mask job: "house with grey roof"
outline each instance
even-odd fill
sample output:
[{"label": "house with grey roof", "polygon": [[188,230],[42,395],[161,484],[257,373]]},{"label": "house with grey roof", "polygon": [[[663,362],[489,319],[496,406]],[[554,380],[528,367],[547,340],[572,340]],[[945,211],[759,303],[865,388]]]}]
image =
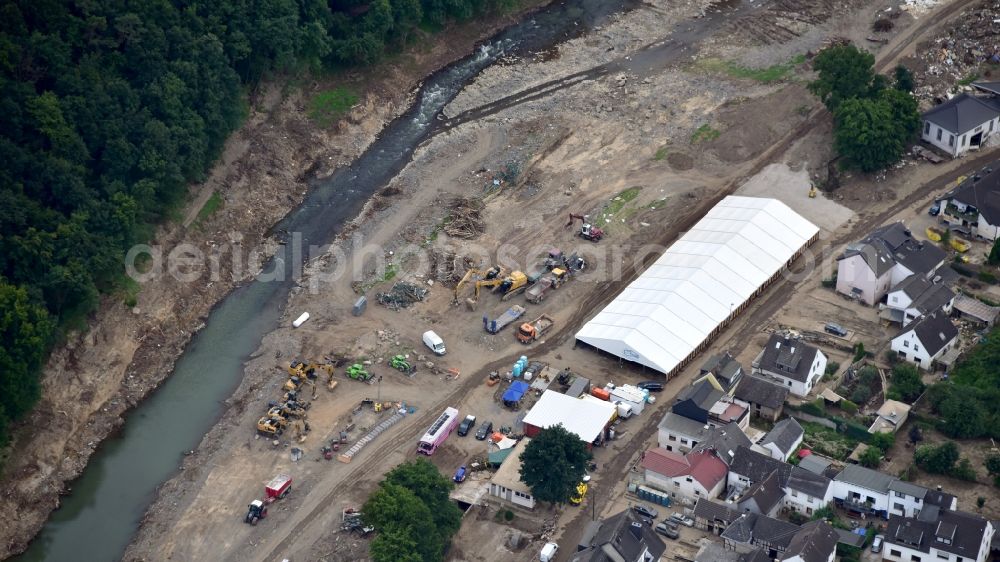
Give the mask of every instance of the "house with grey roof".
[{"label": "house with grey roof", "polygon": [[740,495],[737,500],[737,506],[740,511],[754,513],[770,517],[774,517],[777,513],[785,493],[778,471],[775,471],[763,479],[753,484]]},{"label": "house with grey roof", "polygon": [[765,452],[777,460],[786,461],[798,448],[804,437],[804,431],[800,424],[793,418],[788,417],[777,422],[769,432],[755,446],[760,448],[760,452]]},{"label": "house with grey roof", "polygon": [[792,465],[756,451],[744,446],[736,449],[732,462],[729,467],[728,480],[728,489],[734,492],[741,492],[756,483],[761,481],[775,472],[778,472],[780,486],[784,487],[791,471]]},{"label": "house with grey roof", "polygon": [[937,201],[941,209],[940,218],[953,227],[960,227],[968,229],[969,233],[989,241],[993,241],[1000,237],[1000,163],[995,162],[972,174]]},{"label": "house with grey roof", "polygon": [[832,483],[831,479],[822,474],[816,474],[798,466],[792,466],[785,487],[785,493],[782,505],[790,510],[810,516],[817,510],[824,508],[832,501]]},{"label": "house with grey roof", "polygon": [[832,488],[832,494],[837,505],[856,513],[874,514],[884,518],[888,518],[890,492],[889,486],[896,478],[892,476],[854,464],[849,464],[833,479]]},{"label": "house with grey roof", "polygon": [[714,449],[725,463],[729,463],[736,448],[743,445],[750,446],[750,441],[743,432],[741,425],[748,425],[745,406],[744,413],[738,416],[739,422],[733,421],[725,425],[719,424],[717,415],[707,422],[697,421],[672,411],[666,413],[658,425],[658,445],[664,449],[684,453],[694,450]]},{"label": "house with grey roof", "polygon": [[923,113],[923,126],[921,139],[953,157],[957,157],[970,150],[977,150],[993,135],[1000,129],[1000,98],[992,97],[980,97],[965,93],[961,93]]},{"label": "house with grey roof", "polygon": [[768,379],[787,388],[791,394],[802,397],[807,396],[826,371],[827,358],[820,350],[798,339],[778,334],[772,334],[764,348],[752,363],[754,375]]},{"label": "house with grey roof", "polygon": [[666,545],[649,525],[644,524],[630,508],[603,520],[587,547],[575,553],[570,560],[574,562],[655,562],[660,560],[666,550]]},{"label": "house with grey roof", "polygon": [[724,504],[705,498],[697,499],[692,515],[695,521],[695,527],[707,532],[718,535],[722,533],[731,523],[741,516],[740,512],[731,508],[729,504]]},{"label": "house with grey roof", "polygon": [[671,408],[672,412],[701,423],[716,426],[726,425],[735,422],[745,429],[749,424],[749,404],[735,399],[708,380],[703,378],[684,389],[675,397],[675,401]]},{"label": "house with grey roof", "polygon": [[910,362],[923,369],[931,369],[935,361],[942,361],[947,352],[957,344],[959,332],[948,316],[942,311],[937,311],[921,317],[904,326],[902,332],[891,340],[890,348],[902,359]]},{"label": "house with grey roof", "polygon": [[736,450],[740,447],[750,447],[752,443],[737,423],[733,422],[726,426],[712,428],[705,439],[695,445],[692,450],[696,452],[711,451],[728,466],[732,463]]},{"label": "house with grey roof", "polygon": [[985,562],[990,558],[991,542],[995,534],[995,529],[991,521],[974,514],[928,506],[914,517],[891,516],[884,537],[883,560],[893,562]]},{"label": "house with grey roof", "polygon": [[749,552],[758,548],[766,551],[770,559],[778,558],[780,554],[786,551],[799,527],[791,523],[750,512],[742,514],[725,529],[721,535],[727,548],[739,552]]},{"label": "house with grey roof", "polygon": [[930,279],[934,278],[938,269],[945,261],[946,253],[935,245],[925,241],[915,239],[912,234],[900,221],[877,229],[859,242],[850,244],[838,260],[836,291],[871,306],[881,301],[887,293],[911,275],[918,274]]},{"label": "house with grey roof", "polygon": [[751,415],[772,421],[776,421],[783,411],[783,406],[789,393],[788,387],[780,385],[774,382],[755,376],[746,376],[741,379],[734,392],[734,397],[749,404]]},{"label": "house with grey roof", "polygon": [[744,373],[742,365],[734,358],[730,352],[727,351],[722,353],[712,355],[700,368],[699,376],[703,377],[710,374],[730,395],[742,377]]},{"label": "house with grey roof", "polygon": [[824,521],[817,521],[811,521],[801,525],[791,540],[787,548],[778,559],[782,562],[834,562],[839,535],[833,527]]},{"label": "house with grey roof", "polygon": [[886,308],[880,313],[880,317],[890,322],[904,325],[923,315],[941,310],[947,314],[951,314],[956,295],[944,282],[934,282],[921,275],[911,275],[887,293]]}]

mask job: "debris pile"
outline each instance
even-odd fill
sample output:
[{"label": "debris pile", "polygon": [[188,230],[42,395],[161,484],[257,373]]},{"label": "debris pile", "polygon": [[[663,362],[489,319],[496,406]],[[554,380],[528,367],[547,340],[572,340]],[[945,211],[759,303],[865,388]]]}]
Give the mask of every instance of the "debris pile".
[{"label": "debris pile", "polygon": [[483,233],[484,227],[482,212],[485,205],[481,199],[457,198],[451,204],[448,224],[444,228],[444,232],[452,237],[463,239],[474,239]]},{"label": "debris pile", "polygon": [[427,294],[428,290],[419,286],[404,282],[396,282],[389,292],[377,294],[377,299],[379,303],[393,310],[397,310],[408,307],[412,304],[423,300]]},{"label": "debris pile", "polygon": [[459,282],[468,266],[465,261],[452,251],[435,248],[430,253],[430,257],[431,275],[433,279],[447,287],[453,287]]},{"label": "debris pile", "polygon": [[1000,65],[1000,1],[992,0],[983,3],[977,8],[965,11],[956,19],[956,23],[945,30],[943,34],[930,41],[926,50],[918,54],[919,59],[926,65],[926,69],[917,81],[920,85],[914,93],[917,98],[938,103],[948,100],[950,92],[971,88],[970,83],[978,78],[986,80],[997,80],[987,72],[983,74],[983,65]]}]

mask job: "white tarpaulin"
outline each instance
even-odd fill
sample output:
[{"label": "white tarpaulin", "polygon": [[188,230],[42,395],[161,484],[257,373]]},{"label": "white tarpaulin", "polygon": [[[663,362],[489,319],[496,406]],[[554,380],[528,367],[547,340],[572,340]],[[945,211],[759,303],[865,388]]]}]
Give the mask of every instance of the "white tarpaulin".
[{"label": "white tarpaulin", "polygon": [[723,322],[746,302],[818,234],[819,228],[776,199],[730,196],[720,202],[575,335],[578,340],[612,354],[668,374],[681,363]]}]

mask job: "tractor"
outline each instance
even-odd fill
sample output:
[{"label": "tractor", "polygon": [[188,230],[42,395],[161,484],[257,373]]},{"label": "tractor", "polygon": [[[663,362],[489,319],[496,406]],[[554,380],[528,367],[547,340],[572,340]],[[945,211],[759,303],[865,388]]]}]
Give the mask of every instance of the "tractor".
[{"label": "tractor", "polygon": [[255,500],[249,504],[247,513],[244,521],[252,526],[256,525],[259,520],[267,517],[267,506],[260,500]]},{"label": "tractor", "polygon": [[389,366],[405,374],[409,375],[416,371],[416,366],[409,363],[404,355],[400,354],[392,357],[389,362]]},{"label": "tractor", "polygon": [[346,371],[348,378],[365,382],[369,381],[373,376],[365,370],[364,366],[360,364],[352,364]]}]

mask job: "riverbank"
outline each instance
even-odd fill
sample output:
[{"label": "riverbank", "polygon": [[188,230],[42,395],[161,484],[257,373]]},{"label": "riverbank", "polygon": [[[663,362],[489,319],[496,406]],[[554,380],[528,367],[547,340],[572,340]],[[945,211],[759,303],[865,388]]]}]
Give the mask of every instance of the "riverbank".
[{"label": "riverbank", "polygon": [[[545,3],[533,1],[517,12],[491,20],[454,26],[374,68],[349,72],[335,80],[319,80],[295,90],[277,81],[263,84],[253,97],[248,120],[229,140],[207,183],[191,187],[192,211],[184,214],[190,219],[161,226],[152,244],[168,252],[184,242],[208,253],[238,244],[247,249],[260,246],[271,252],[277,245],[267,237],[267,230],[304,198],[309,178],[328,174],[351,161],[369,145],[381,129],[408,106],[411,93],[425,76],[469,52],[480,41]],[[172,365],[215,304],[251,277],[247,269],[232,275],[227,268],[217,280],[183,283],[166,274],[143,284],[134,308],[125,307],[122,296],[106,297],[86,334],[77,334],[51,356],[44,373],[42,399],[33,414],[18,429],[3,476],[4,493],[0,498],[0,506],[13,515],[1,533],[4,558],[23,550],[78,475],[104,439],[119,429],[127,412],[150,394],[171,373]],[[326,129],[317,126],[308,116],[309,100],[314,93],[346,85],[358,92],[360,100],[341,121]],[[214,197],[222,203],[218,211],[198,219],[201,203]]]}]

